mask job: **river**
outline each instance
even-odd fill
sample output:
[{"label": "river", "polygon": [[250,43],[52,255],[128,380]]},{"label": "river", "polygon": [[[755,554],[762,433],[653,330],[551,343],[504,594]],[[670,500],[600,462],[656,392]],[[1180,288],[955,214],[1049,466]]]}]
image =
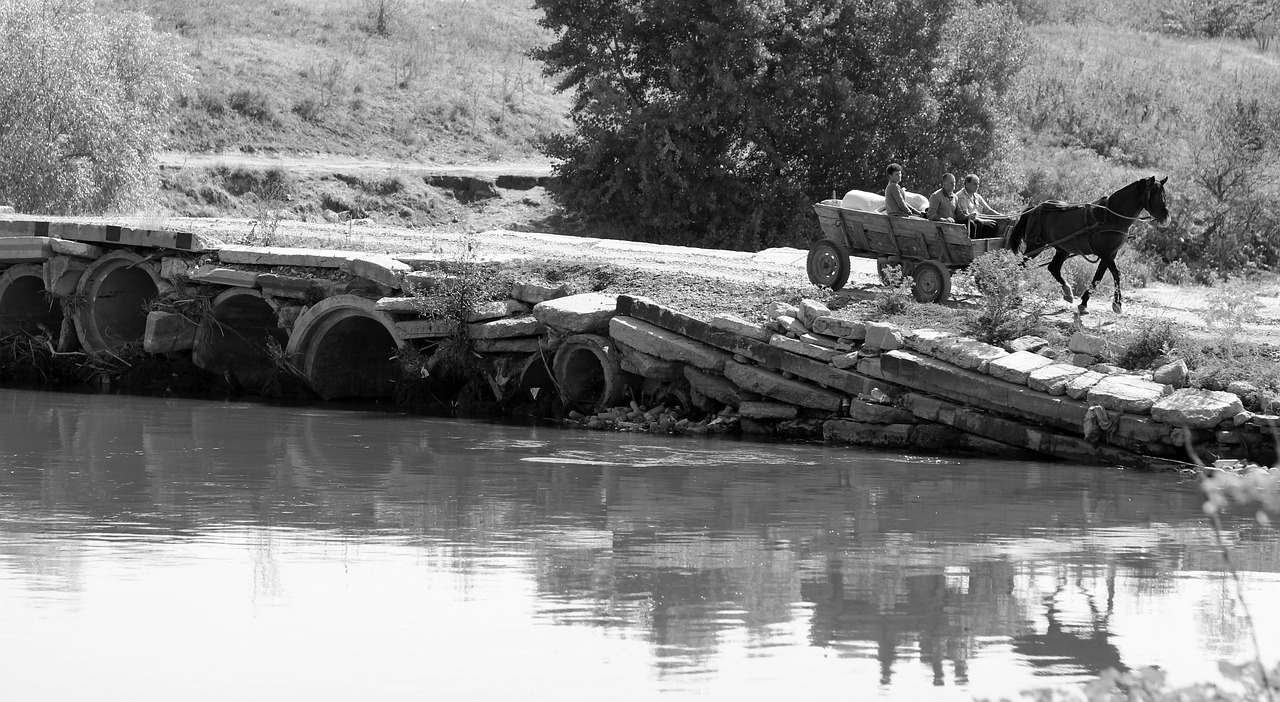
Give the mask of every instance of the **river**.
[{"label": "river", "polygon": [[[1214,678],[1219,659],[1242,660],[1250,653],[1241,610],[1215,550],[1195,479],[1070,465],[902,455],[843,448],[702,437],[657,437],[426,418],[351,409],[0,390],[0,690],[11,700],[370,700],[441,699],[566,700],[879,698],[905,700],[1012,696],[1024,688],[1080,682],[1107,666],[1162,665],[1181,683]],[[1280,622],[1280,546],[1272,530],[1240,518],[1226,524],[1254,618]],[[1270,663],[1280,656],[1280,635],[1268,626],[1259,632]]]}]

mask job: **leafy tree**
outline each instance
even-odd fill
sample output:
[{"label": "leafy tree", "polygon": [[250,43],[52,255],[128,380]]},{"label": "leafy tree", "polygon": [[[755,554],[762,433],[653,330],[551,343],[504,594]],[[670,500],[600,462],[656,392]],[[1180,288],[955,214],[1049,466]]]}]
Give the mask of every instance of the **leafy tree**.
[{"label": "leafy tree", "polygon": [[866,0],[639,0],[619,4],[586,0],[534,0],[545,15],[542,24],[558,34],[555,42],[534,52],[549,75],[560,77],[559,90],[574,90],[574,133],[549,139],[545,151],[559,160],[560,198],[569,211],[633,226],[649,236],[741,249],[800,241],[812,202],[838,189],[880,187],[884,165],[896,159],[930,181],[946,169],[977,170],[997,156],[1003,119],[998,105],[1021,61],[1022,26],[1004,5],[925,0],[874,3]]},{"label": "leafy tree", "polygon": [[161,148],[173,98],[187,79],[187,70],[174,52],[153,32],[149,17],[139,13],[95,15],[91,0],[0,0],[0,200],[32,213],[74,213],[97,212],[131,206],[154,188],[153,154]]}]

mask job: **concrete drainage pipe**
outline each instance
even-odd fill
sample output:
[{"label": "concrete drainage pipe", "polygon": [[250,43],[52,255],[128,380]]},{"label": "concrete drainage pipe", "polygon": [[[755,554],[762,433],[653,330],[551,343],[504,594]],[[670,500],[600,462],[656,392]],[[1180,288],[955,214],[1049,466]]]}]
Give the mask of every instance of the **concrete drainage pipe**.
[{"label": "concrete drainage pipe", "polygon": [[354,398],[391,398],[397,373],[396,357],[405,344],[391,316],[375,309],[374,302],[355,295],[340,295],[328,298],[308,308],[295,322],[287,349],[288,355],[308,379],[314,389],[323,399]]},{"label": "concrete drainage pipe", "polygon": [[565,406],[589,412],[595,412],[624,403],[627,387],[632,384],[633,376],[621,370],[617,353],[609,338],[587,334],[568,337],[557,351],[553,361],[552,372]]},{"label": "concrete drainage pipe", "polygon": [[99,258],[87,267],[77,283],[74,298],[71,302],[73,320],[83,348],[91,352],[106,351],[126,344],[141,342],[145,333],[148,303],[158,295],[161,283],[155,271],[138,255],[125,251],[116,251]]},{"label": "concrete drainage pipe", "polygon": [[236,288],[222,292],[212,302],[210,319],[203,324],[197,337],[194,354],[197,365],[217,374],[230,374],[243,386],[252,390],[260,390],[275,373],[274,364],[266,350],[269,343],[274,340],[283,350],[288,344],[288,333],[279,327],[276,312],[257,290]]},{"label": "concrete drainage pipe", "polygon": [[58,344],[63,324],[62,307],[54,296],[47,294],[41,265],[14,265],[0,274],[0,333],[25,332],[32,334],[48,333],[53,344]]}]

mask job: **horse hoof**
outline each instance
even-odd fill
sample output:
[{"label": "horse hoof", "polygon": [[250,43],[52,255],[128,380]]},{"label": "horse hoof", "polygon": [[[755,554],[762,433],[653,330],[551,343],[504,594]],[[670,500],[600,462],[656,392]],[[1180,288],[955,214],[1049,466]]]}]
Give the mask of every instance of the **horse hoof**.
[{"label": "horse hoof", "polygon": [[1089,313],[1087,309],[1084,305],[1080,305],[1077,309],[1077,316],[1083,316]]},{"label": "horse hoof", "polygon": [[1118,302],[1113,302],[1112,307],[1114,313],[1118,314],[1122,314],[1122,304]]},{"label": "horse hoof", "polygon": [[1074,305],[1076,301],[1074,296],[1070,294],[1064,294],[1063,297],[1064,301],[1068,303],[1068,305]]}]

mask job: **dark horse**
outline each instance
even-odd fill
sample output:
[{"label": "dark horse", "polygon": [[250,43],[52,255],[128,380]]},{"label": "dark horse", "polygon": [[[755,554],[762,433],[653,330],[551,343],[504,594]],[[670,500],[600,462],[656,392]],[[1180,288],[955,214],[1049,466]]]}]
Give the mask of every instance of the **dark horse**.
[{"label": "dark horse", "polygon": [[1024,212],[1009,235],[1008,248],[1016,252],[1025,239],[1025,257],[1031,258],[1050,246],[1057,250],[1047,269],[1062,288],[1065,301],[1075,303],[1071,287],[1062,278],[1061,269],[1066,260],[1076,255],[1097,256],[1099,262],[1090,287],[1082,293],[1078,313],[1086,314],[1089,297],[1107,270],[1111,272],[1115,285],[1112,309],[1119,314],[1122,309],[1120,274],[1115,259],[1127,238],[1129,229],[1144,211],[1161,224],[1169,218],[1164,196],[1165,179],[1158,180],[1153,176],[1136,181],[1092,203],[1075,204],[1056,201],[1046,201]]}]

